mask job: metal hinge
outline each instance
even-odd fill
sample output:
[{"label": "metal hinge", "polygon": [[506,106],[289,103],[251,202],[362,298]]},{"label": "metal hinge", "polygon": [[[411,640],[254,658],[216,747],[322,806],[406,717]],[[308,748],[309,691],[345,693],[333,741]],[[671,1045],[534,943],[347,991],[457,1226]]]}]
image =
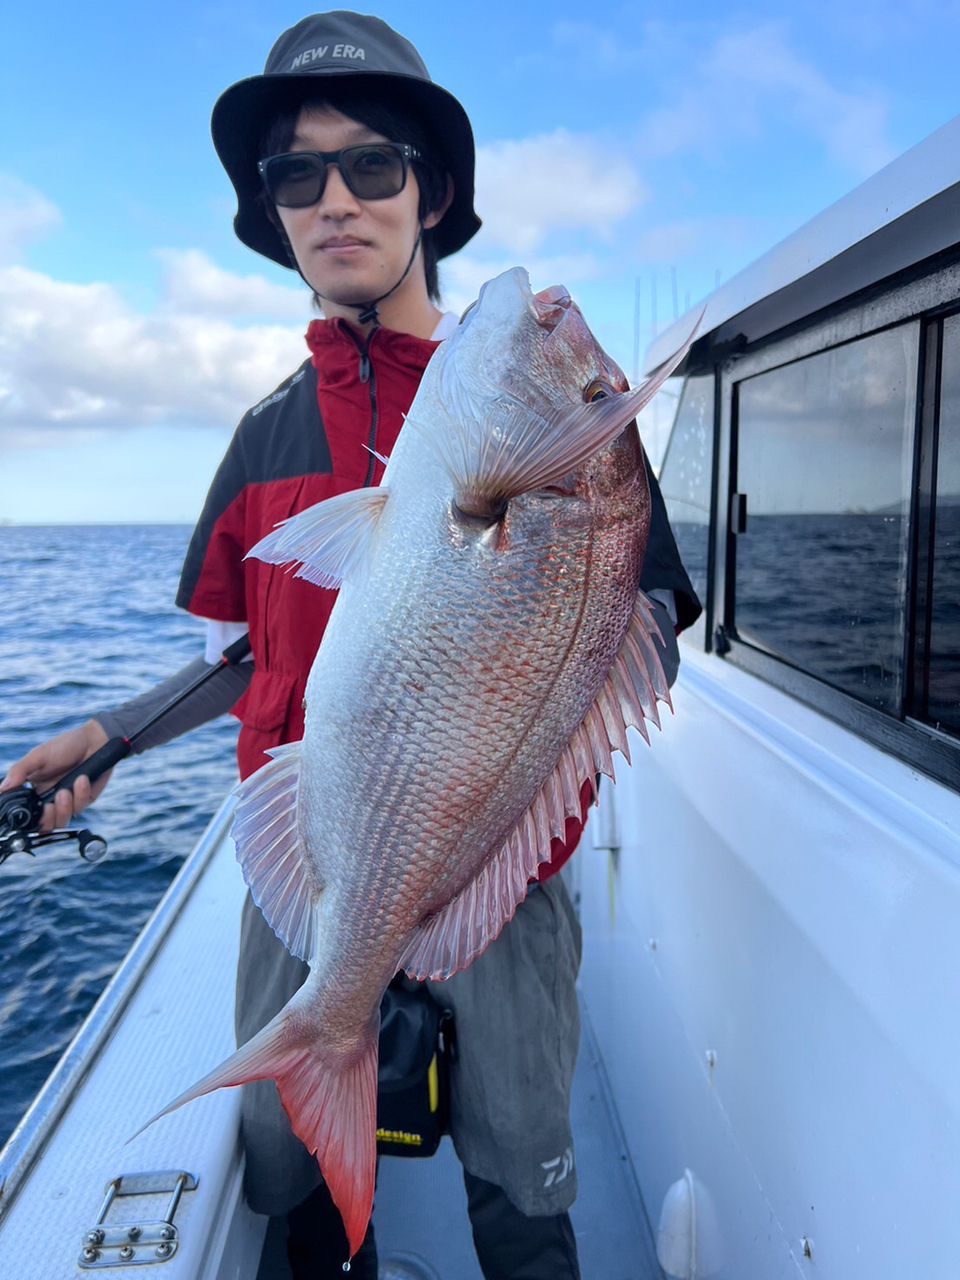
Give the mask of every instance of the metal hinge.
[{"label": "metal hinge", "polygon": [[[185,1171],[173,1171],[127,1174],[114,1178],[105,1188],[105,1197],[95,1224],[85,1235],[78,1265],[85,1270],[166,1262],[176,1254],[179,1241],[177,1229],[173,1222],[182,1192],[194,1190],[198,1183],[197,1177]],[[105,1220],[113,1201],[122,1196],[169,1194],[170,1198],[162,1220],[107,1224]]]}]

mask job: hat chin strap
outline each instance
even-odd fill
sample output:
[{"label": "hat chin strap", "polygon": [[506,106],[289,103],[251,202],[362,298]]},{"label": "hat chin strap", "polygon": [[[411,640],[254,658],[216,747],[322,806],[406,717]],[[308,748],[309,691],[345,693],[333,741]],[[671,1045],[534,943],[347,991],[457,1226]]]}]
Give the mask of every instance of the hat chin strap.
[{"label": "hat chin strap", "polygon": [[[404,271],[392,287],[383,294],[369,302],[357,303],[338,303],[337,305],[348,306],[358,311],[357,322],[364,325],[372,323],[374,328],[379,327],[380,321],[378,309],[379,304],[391,296],[404,282],[411,270],[421,243],[424,228],[422,222],[419,226],[410,257]],[[292,265],[311,290],[322,300],[324,296],[306,278],[301,271],[283,227],[278,228]]]},{"label": "hat chin strap", "polygon": [[394,285],[386,292],[370,302],[361,304],[340,304],[350,306],[358,310],[358,323],[365,325],[372,322],[374,327],[379,327],[380,321],[378,310],[379,304],[391,296],[400,286],[410,273],[422,240],[423,228],[422,223],[418,229],[411,254],[405,269]]}]

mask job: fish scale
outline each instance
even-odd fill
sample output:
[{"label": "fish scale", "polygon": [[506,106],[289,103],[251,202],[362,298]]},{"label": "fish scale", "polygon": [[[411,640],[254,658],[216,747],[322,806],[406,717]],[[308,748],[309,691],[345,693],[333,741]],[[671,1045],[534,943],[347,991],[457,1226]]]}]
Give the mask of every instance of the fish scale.
[{"label": "fish scale", "polygon": [[564,289],[532,295],[525,273],[516,268],[485,285],[478,302],[432,359],[379,486],[338,495],[286,521],[249,553],[273,563],[295,563],[300,577],[341,588],[306,686],[304,741],[274,749],[271,762],[241,785],[235,829],[239,861],[254,898],[278,936],[311,966],[306,984],[264,1029],[166,1110],[217,1087],[273,1077],[294,1129],[316,1157],[343,1219],[352,1256],[364,1237],[374,1194],[378,1011],[383,990],[399,967],[418,977],[443,978],[470,963],[508,923],[569,815],[580,815],[580,789],[600,771],[612,773],[612,751],[627,751],[626,729],[656,715],[656,696],[669,697],[653,636],[653,613],[638,587],[650,515],[645,463],[633,419],[671,370],[670,364],[640,390],[629,393],[621,373],[602,353]]}]

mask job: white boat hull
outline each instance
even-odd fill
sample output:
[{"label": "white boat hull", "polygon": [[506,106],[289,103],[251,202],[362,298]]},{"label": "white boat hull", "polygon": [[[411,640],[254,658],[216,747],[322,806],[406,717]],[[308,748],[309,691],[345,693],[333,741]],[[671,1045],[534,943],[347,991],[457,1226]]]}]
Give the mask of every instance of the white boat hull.
[{"label": "white boat hull", "polygon": [[[741,670],[686,647],[676,697],[677,715],[648,751],[638,742],[634,765],[602,799],[616,809],[594,824],[595,844],[620,843],[619,853],[588,849],[580,857],[579,878],[586,935],[582,985],[653,1226],[669,1189],[691,1171],[696,1221],[686,1264],[670,1274],[736,1280],[775,1280],[813,1273],[836,1280],[872,1280],[908,1276],[955,1280],[960,1252],[958,1132],[960,1128],[960,1020],[955,992],[960,956],[960,797]],[[684,1218],[675,1192],[664,1223],[662,1263]]]}]

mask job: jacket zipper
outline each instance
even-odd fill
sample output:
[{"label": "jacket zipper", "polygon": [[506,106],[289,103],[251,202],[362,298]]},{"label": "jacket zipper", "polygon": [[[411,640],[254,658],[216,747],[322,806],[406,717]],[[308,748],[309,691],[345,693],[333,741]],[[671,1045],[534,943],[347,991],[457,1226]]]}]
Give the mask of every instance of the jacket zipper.
[{"label": "jacket zipper", "polygon": [[[376,459],[372,451],[376,448],[376,437],[378,422],[378,410],[375,373],[369,353],[370,346],[377,330],[375,327],[366,339],[358,338],[349,325],[344,326],[357,347],[359,355],[359,376],[361,383],[369,385],[371,416],[369,436],[370,457],[368,470],[364,483],[364,487],[372,486]],[[262,666],[265,671],[269,665],[269,650],[265,630],[263,647]],[[270,589],[269,582],[264,594],[264,612]]]},{"label": "jacket zipper", "polygon": [[367,385],[369,390],[371,417],[368,444],[370,451],[369,464],[363,487],[370,487],[373,483],[376,460],[375,453],[378,422],[378,409],[375,373],[369,353],[372,342],[377,331],[375,327],[366,339],[359,339],[351,328],[347,327],[351,338],[357,346],[359,357],[359,374],[360,382]]}]

